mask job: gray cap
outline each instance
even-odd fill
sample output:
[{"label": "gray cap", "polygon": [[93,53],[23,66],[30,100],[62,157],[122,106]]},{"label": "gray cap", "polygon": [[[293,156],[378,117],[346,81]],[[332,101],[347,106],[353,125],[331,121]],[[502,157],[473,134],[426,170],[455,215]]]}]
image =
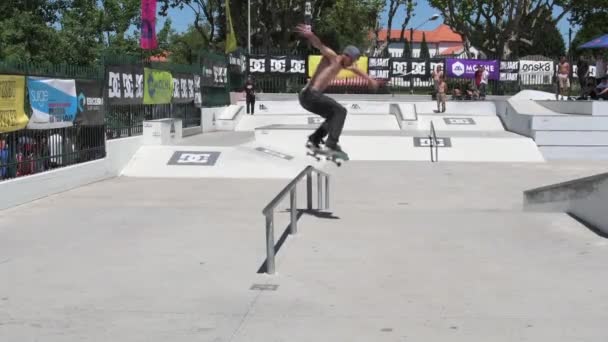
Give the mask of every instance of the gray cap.
[{"label": "gray cap", "polygon": [[360,50],[357,47],[350,45],[346,47],[345,47],[343,51],[343,54],[348,56],[352,58],[353,60],[357,60],[360,56],[361,54]]}]

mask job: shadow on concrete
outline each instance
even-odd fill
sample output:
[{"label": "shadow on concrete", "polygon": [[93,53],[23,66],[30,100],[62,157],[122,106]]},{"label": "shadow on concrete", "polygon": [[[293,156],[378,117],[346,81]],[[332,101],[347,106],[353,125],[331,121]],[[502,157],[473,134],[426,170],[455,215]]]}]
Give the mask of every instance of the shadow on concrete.
[{"label": "shadow on concrete", "polygon": [[583,219],[576,215],[572,213],[568,212],[567,214],[579,223],[584,226],[597,235],[605,239],[608,239],[608,234],[602,231],[596,226]]},{"label": "shadow on concrete", "polygon": [[[298,209],[297,212],[296,221],[298,221],[304,214],[314,216],[323,219],[332,219],[336,220],[341,218],[334,215],[330,212],[325,212],[317,210],[303,209]],[[275,259],[279,251],[290,234],[290,224],[288,224],[284,230],[281,236],[275,245]],[[263,263],[260,267],[257,272],[259,274],[266,273],[267,269],[267,259],[265,259]],[[286,209],[281,212],[290,212],[290,209]]]}]

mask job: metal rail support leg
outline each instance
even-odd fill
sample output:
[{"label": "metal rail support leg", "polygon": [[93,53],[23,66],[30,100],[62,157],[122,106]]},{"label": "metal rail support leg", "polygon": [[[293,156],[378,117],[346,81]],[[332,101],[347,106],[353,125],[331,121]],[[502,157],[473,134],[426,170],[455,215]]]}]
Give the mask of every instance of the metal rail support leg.
[{"label": "metal rail support leg", "polygon": [[317,173],[317,204],[318,210],[322,210],[324,208],[323,205],[323,192],[322,188],[323,184],[323,175],[319,173]]},{"label": "metal rail support leg", "polygon": [[312,210],[313,209],[312,188],[312,176],[309,172],[306,177],[307,177],[306,182],[307,180],[307,208],[308,210]]},{"label": "metal rail support leg", "polygon": [[327,176],[325,176],[325,208],[326,210],[329,209],[330,205],[329,206],[330,200],[330,186],[329,177]]},{"label": "metal rail support leg", "polygon": [[267,251],[266,270],[267,274],[275,274],[275,251],[273,217],[273,213],[271,213],[266,216],[266,243]]},{"label": "metal rail support leg", "polygon": [[290,234],[295,235],[297,232],[297,195],[296,188],[293,188],[290,193],[291,218],[290,229]]}]

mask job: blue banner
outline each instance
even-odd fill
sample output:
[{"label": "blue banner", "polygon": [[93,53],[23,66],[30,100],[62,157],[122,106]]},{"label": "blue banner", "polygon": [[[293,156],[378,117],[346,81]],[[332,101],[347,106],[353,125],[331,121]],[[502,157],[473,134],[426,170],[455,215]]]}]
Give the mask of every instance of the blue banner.
[{"label": "blue banner", "polygon": [[76,92],[76,84],[75,80],[59,79],[52,79],[33,77],[27,77],[27,84],[30,104],[32,109],[32,116],[27,127],[33,129],[46,129],[72,126],[77,113],[78,103]]}]

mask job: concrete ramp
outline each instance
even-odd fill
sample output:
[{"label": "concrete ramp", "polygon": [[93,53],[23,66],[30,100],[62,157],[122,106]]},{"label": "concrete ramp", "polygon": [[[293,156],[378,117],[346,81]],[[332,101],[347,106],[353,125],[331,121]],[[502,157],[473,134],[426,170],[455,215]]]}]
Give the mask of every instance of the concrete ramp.
[{"label": "concrete ramp", "polygon": [[[508,130],[534,139],[545,158],[549,160],[578,160],[582,159],[601,160],[608,160],[608,115],[598,115],[602,111],[594,102],[576,101],[556,101],[553,94],[542,92],[528,91],[523,91],[508,100],[506,110],[501,116],[503,122]],[[576,114],[563,114],[567,112],[576,112]],[[549,99],[553,95],[553,100]]]},{"label": "concrete ramp", "polygon": [[[307,116],[303,115],[246,115],[241,118],[235,129],[237,131],[253,131],[257,128],[272,125],[318,125],[325,119],[312,113]],[[365,115],[361,114],[355,115],[348,114],[344,126],[344,130],[400,130],[399,125],[395,116],[391,115]]]},{"label": "concrete ramp", "polygon": [[431,121],[437,131],[460,131],[483,132],[487,131],[492,132],[501,132],[505,130],[500,120],[497,116],[457,116],[433,114],[435,115],[419,115],[415,129],[427,132],[430,130]]},{"label": "concrete ramp", "polygon": [[[477,116],[488,115],[492,116],[496,115],[496,107],[494,103],[489,101],[448,101],[446,105],[446,110],[445,115],[469,115],[467,116],[475,115]],[[432,115],[437,108],[437,103],[433,101],[426,102],[416,102],[415,104],[418,115]]]},{"label": "concrete ramp", "polygon": [[121,175],[130,177],[159,178],[251,178],[274,179],[290,179],[297,175],[309,161],[300,156],[291,155],[277,146],[270,147],[257,143],[235,147],[201,146],[144,146],[137,152],[123,171]]},{"label": "concrete ramp", "polygon": [[524,205],[526,210],[531,211],[566,212],[574,215],[602,233],[608,236],[608,212],[606,209],[608,201],[608,173],[604,173],[593,176],[570,181],[530,190],[524,192]]},{"label": "concrete ramp", "polygon": [[[266,115],[311,115],[312,113],[303,108],[298,101],[256,101],[255,114]],[[364,114],[368,115],[375,114],[383,114],[385,115],[390,113],[389,106],[391,105],[387,102],[369,101],[337,101],[347,109],[349,114]],[[246,103],[240,100],[239,105],[245,107]]]},{"label": "concrete ramp", "polygon": [[[438,133],[440,161],[487,162],[544,162],[543,158],[535,144],[531,139],[507,132],[467,132],[447,131]],[[401,131],[344,131],[340,143],[352,160],[371,161],[405,160],[414,161],[431,161],[428,133]],[[292,126],[275,125],[256,129],[255,134],[257,142],[266,146],[279,147],[294,155],[305,154],[304,146],[308,135],[316,128],[308,125]]]}]

